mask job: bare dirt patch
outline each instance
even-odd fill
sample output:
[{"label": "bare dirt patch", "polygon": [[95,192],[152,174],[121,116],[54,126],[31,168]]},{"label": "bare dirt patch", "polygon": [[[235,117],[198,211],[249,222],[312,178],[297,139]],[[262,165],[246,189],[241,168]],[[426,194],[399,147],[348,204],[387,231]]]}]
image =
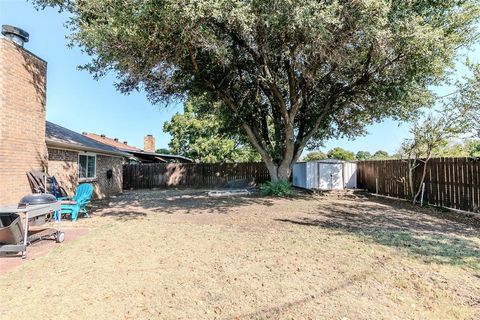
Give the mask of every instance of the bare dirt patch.
[{"label": "bare dirt patch", "polygon": [[0,277],[2,304],[0,318],[11,319],[34,318],[111,319],[320,319],[475,319],[480,317],[480,230],[473,225],[436,217],[431,210],[420,210],[405,203],[365,197],[324,197],[303,195],[287,199],[253,197],[209,198],[201,191],[150,191],[127,193],[115,199],[96,203],[93,217],[66,226],[93,229],[88,235],[57,248],[44,257],[28,263]]}]

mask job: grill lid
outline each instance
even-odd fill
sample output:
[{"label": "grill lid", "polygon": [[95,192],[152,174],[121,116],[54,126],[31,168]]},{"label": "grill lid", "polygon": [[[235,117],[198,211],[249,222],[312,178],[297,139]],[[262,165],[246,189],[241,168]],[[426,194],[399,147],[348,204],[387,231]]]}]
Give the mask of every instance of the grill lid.
[{"label": "grill lid", "polygon": [[57,201],[56,197],[51,194],[31,194],[24,196],[20,201],[18,205],[19,208],[27,206],[36,205],[46,204],[53,203]]}]

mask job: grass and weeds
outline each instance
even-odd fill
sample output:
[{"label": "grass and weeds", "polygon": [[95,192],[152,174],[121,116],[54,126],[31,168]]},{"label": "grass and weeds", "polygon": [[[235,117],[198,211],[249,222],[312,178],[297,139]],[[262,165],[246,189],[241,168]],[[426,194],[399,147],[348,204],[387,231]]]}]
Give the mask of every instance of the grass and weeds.
[{"label": "grass and weeds", "polygon": [[268,181],[264,183],[260,186],[260,190],[262,195],[267,196],[284,197],[291,196],[293,192],[291,184],[287,181],[282,180],[274,182]]},{"label": "grass and weeds", "polygon": [[427,262],[453,265],[472,268],[476,270],[480,270],[480,248],[478,243],[456,237],[443,235],[418,234],[408,231],[374,230],[360,232],[363,236],[367,237],[380,244],[388,246],[400,248],[413,255]]}]

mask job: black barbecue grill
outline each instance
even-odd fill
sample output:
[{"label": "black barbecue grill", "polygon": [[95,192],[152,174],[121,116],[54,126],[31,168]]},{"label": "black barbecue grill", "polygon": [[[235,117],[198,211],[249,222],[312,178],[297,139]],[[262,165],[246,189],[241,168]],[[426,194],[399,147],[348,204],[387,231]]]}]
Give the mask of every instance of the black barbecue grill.
[{"label": "black barbecue grill", "polygon": [[37,205],[53,203],[57,202],[57,199],[51,194],[43,193],[40,193],[36,194],[30,194],[25,196],[20,200],[18,204],[18,208],[25,208],[26,206]]},{"label": "black barbecue grill", "polygon": [[[22,252],[22,257],[26,256],[27,245],[35,241],[54,238],[58,242],[63,242],[64,238],[64,233],[60,231],[61,214],[56,215],[57,228],[44,228],[42,229],[34,228],[30,231],[30,226],[36,226],[43,225],[54,212],[58,212],[62,209],[60,203],[52,194],[31,194],[23,197],[20,201],[17,206],[8,206],[0,207],[0,252]],[[24,226],[22,226],[20,215],[24,215]]]}]

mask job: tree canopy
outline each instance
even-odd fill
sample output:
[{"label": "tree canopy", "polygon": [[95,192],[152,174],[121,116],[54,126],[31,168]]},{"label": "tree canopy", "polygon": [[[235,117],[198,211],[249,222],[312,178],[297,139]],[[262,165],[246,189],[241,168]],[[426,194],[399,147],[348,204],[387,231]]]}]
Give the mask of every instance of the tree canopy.
[{"label": "tree canopy", "polygon": [[470,125],[469,129],[480,139],[480,64],[467,63],[467,65],[471,71],[471,76],[465,76],[463,82],[457,82],[457,94],[449,102],[452,107],[462,110],[466,118],[468,118]]},{"label": "tree canopy", "polygon": [[172,136],[169,146],[170,150],[174,153],[180,154],[200,162],[214,163],[215,162],[241,162],[260,161],[260,156],[249,144],[242,140],[237,131],[228,130],[223,122],[216,113],[205,113],[204,110],[210,108],[208,99],[206,101],[202,95],[198,97],[190,97],[185,104],[183,113],[176,113],[169,122],[165,122],[163,129]]},{"label": "tree canopy", "polygon": [[361,161],[364,160],[370,160],[372,157],[371,153],[367,151],[358,151],[356,154],[356,159]]},{"label": "tree canopy", "polygon": [[330,159],[344,160],[347,161],[355,160],[355,154],[352,152],[339,147],[336,147],[327,152],[327,157]]},{"label": "tree canopy", "polygon": [[376,160],[384,160],[390,158],[389,153],[383,150],[378,150],[373,154],[372,158]]},{"label": "tree canopy", "polygon": [[313,152],[309,152],[303,159],[304,161],[308,161],[321,160],[327,159],[327,155],[324,152],[320,151],[311,151]]},{"label": "tree canopy", "polygon": [[480,157],[480,140],[466,139],[465,141],[459,142],[452,142],[448,143],[445,147],[435,150],[434,156],[437,157]]},{"label": "tree canopy", "polygon": [[310,149],[333,137],[343,136],[352,137],[363,133],[366,125],[384,118],[407,119],[429,100],[428,86],[443,80],[446,68],[451,67],[458,49],[471,42],[479,12],[479,0],[356,0],[307,0],[303,1],[273,0],[232,1],[213,0],[114,1],[108,0],[32,0],[39,6],[54,5],[73,13],[67,25],[72,31],[71,38],[74,45],[79,45],[93,60],[82,68],[89,71],[97,78],[112,70],[118,77],[117,89],[124,93],[144,89],[152,103],[166,102],[187,96],[207,93],[211,101],[219,101],[226,117],[240,129],[267,165],[272,180],[287,179],[291,171],[291,164],[298,159],[307,143]]},{"label": "tree canopy", "polygon": [[170,154],[172,153],[170,149],[166,148],[159,148],[154,152],[161,154]]}]

